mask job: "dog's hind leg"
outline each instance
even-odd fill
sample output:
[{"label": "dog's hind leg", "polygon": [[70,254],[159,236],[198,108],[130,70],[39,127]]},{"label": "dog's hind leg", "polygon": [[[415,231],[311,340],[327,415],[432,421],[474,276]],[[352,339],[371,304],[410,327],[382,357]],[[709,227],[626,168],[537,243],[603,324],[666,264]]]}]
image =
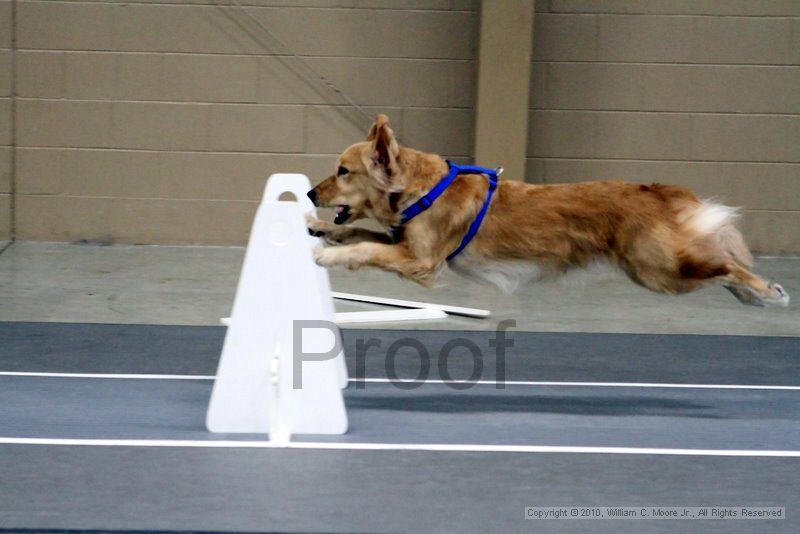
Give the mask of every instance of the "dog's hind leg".
[{"label": "dog's hind leg", "polygon": [[742,303],[756,306],[775,305],[784,307],[789,305],[790,298],[787,292],[778,284],[766,281],[739,265],[729,265],[729,274],[718,278],[729,291]]},{"label": "dog's hind leg", "polygon": [[741,302],[748,305],[763,306],[767,305],[788,306],[789,296],[780,285],[767,282],[752,272],[753,258],[741,234],[735,227],[733,223],[736,217],[736,209],[709,202],[700,202],[683,208],[678,214],[683,234],[694,236],[679,255],[682,277],[687,278],[706,279],[719,282]]},{"label": "dog's hind leg", "polygon": [[788,306],[789,296],[780,285],[767,282],[749,270],[737,256],[723,254],[711,244],[703,243],[693,243],[682,246],[679,240],[670,245],[668,241],[649,238],[638,243],[634,253],[619,258],[619,263],[633,281],[654,291],[675,294],[686,293],[710,284],[718,283],[727,289],[741,302],[748,305],[763,306],[769,305]]},{"label": "dog's hind leg", "polygon": [[681,262],[680,269],[680,275],[683,281],[696,281],[704,285],[715,282],[720,283],[742,303],[757,306],[775,305],[786,307],[789,302],[789,295],[780,285],[766,281],[736,261],[728,261],[721,263],[688,259],[684,257]]}]

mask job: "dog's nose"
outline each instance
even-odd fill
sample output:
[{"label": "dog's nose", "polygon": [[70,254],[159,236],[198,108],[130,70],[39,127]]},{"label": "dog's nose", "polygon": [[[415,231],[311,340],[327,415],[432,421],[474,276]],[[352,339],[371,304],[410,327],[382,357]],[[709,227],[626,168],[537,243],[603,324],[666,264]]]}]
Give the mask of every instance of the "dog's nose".
[{"label": "dog's nose", "polygon": [[307,195],[314,205],[316,206],[316,200],[317,194],[315,189],[312,189],[308,191]]}]

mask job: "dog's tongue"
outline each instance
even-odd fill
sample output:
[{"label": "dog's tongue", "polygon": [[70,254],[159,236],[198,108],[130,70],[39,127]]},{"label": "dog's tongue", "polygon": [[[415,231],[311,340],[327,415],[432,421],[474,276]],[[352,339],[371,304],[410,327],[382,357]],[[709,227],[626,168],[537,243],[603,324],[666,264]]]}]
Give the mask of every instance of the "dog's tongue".
[{"label": "dog's tongue", "polygon": [[337,224],[344,224],[349,218],[350,214],[348,205],[339,205],[335,207],[336,218],[335,216],[334,223]]}]

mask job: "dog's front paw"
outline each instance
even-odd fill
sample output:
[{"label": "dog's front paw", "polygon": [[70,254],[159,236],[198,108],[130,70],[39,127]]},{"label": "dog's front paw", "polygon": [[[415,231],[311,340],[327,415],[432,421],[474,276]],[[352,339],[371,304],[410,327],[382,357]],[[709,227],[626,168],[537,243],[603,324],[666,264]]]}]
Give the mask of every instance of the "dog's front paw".
[{"label": "dog's front paw", "polygon": [[306,217],[306,224],[310,235],[316,237],[322,238],[327,245],[337,246],[343,244],[342,235],[342,229],[332,223],[318,219],[309,214]]},{"label": "dog's front paw", "polygon": [[319,246],[313,249],[313,254],[315,262],[319,265],[327,268],[332,267],[337,264],[337,253],[336,249]]},{"label": "dog's front paw", "polygon": [[309,234],[315,237],[324,237],[326,233],[333,228],[332,224],[321,220],[310,214],[306,214],[306,224]]}]

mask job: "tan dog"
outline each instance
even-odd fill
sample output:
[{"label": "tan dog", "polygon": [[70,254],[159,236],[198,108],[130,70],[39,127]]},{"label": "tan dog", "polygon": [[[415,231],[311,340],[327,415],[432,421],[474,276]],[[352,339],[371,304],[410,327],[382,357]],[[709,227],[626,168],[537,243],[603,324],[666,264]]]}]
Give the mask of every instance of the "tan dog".
[{"label": "tan dog", "polygon": [[[339,158],[336,172],[308,193],[315,205],[337,207],[336,225],[310,217],[309,231],[323,238],[328,247],[315,250],[316,261],[325,267],[342,266],[352,269],[370,265],[429,286],[445,263],[458,272],[495,283],[508,292],[522,283],[604,258],[623,270],[632,281],[654,291],[673,294],[685,293],[712,283],[720,283],[745,304],[788,306],[789,296],[778,284],[769,284],[751,272],[752,256],[733,222],[737,211],[732,208],[702,201],[686,188],[656,184],[642,185],[613,181],[538,186],[517,181],[500,181],[475,238],[458,256],[447,262],[445,258],[457,248],[482,206],[489,186],[483,174],[460,175],[429,208],[403,226],[403,232],[392,235],[391,228],[399,224],[402,210],[422,197],[448,173],[448,163],[439,156],[399,146],[384,114],[378,116],[365,141],[349,146]],[[368,216],[387,230],[382,233],[344,225]]]}]

